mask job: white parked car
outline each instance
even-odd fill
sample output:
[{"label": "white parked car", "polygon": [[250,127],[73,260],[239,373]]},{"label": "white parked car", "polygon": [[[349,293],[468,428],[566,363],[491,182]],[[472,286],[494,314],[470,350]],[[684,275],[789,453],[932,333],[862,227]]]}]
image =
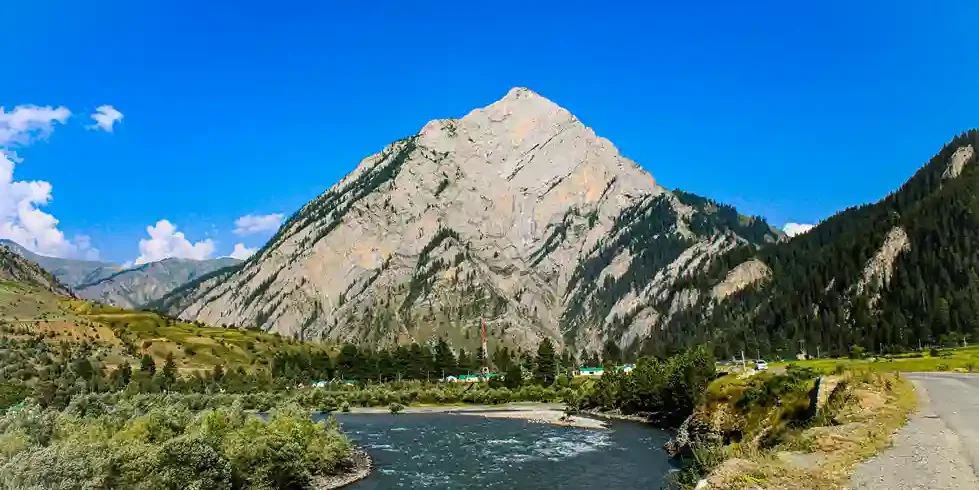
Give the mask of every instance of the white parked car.
[{"label": "white parked car", "polygon": [[759,371],[764,371],[768,369],[768,365],[766,361],[762,360],[756,360],[755,363],[755,369]]}]

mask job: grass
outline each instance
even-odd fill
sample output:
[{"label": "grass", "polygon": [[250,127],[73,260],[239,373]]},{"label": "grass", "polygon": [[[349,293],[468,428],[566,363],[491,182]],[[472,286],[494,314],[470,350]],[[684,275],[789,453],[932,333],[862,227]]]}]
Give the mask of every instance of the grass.
[{"label": "grass", "polygon": [[[788,412],[781,405],[795,403],[804,391],[807,384],[781,394],[775,408],[764,409],[754,408],[741,415],[749,420],[731,416],[730,409],[726,415],[745,431],[740,441],[701,450],[698,460],[707,461],[709,488],[738,489],[757,488],[802,489],[837,489],[845,486],[855,465],[887,447],[894,432],[905,423],[916,402],[912,384],[898,374],[860,370],[824,377],[824,387],[833,391],[815,417],[805,424],[782,424]],[[712,387],[709,399],[724,400],[731,405],[744,398],[744,394],[761,386],[774,384],[770,380],[781,375],[766,374],[768,381],[719,379]],[[780,431],[779,438],[766,437],[765,432]],[[773,445],[759,444],[766,441],[778,441]],[[725,418],[714,415],[713,420]]]},{"label": "grass", "polygon": [[229,370],[241,366],[249,370],[266,365],[276,353],[285,353],[328,349],[324,345],[304,343],[264,332],[205,326],[167,318],[152,312],[132,311],[81,300],[64,298],[45,291],[33,290],[20,285],[0,282],[0,321],[41,334],[47,342],[91,343],[109,368],[125,362],[138,367],[141,355],[149,354],[160,364],[172,353],[181,372],[210,369],[219,363]]},{"label": "grass", "polygon": [[789,365],[800,367],[808,367],[823,373],[832,373],[839,370],[865,370],[873,372],[922,372],[945,371],[979,372],[979,345],[975,346],[939,349],[939,356],[933,357],[929,351],[925,351],[891,356],[873,357],[861,359],[838,358],[771,363],[769,368],[784,368]]}]

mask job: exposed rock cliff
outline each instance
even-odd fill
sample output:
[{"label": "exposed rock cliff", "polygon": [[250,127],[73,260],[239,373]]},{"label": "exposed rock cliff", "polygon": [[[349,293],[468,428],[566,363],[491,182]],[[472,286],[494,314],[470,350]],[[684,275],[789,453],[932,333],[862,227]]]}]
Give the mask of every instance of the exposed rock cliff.
[{"label": "exposed rock cliff", "polygon": [[429,340],[442,335],[457,344],[475,345],[481,317],[498,345],[533,346],[545,337],[594,352],[609,340],[626,347],[699,298],[696,292],[673,291],[672,285],[694,271],[707,268],[716,255],[739,245],[758,245],[776,240],[778,235],[763,221],[739,216],[733,209],[693,195],[665,190],[650,175],[565,110],[528,89],[515,88],[501,100],[458,119],[431,120],[417,135],[389,144],[382,152],[364,159],[348,176],[292,216],[261,251],[237,268],[221,272],[177,290],[156,305],[180,317],[208,322],[260,327],[303,338],[330,339],[371,344]]}]

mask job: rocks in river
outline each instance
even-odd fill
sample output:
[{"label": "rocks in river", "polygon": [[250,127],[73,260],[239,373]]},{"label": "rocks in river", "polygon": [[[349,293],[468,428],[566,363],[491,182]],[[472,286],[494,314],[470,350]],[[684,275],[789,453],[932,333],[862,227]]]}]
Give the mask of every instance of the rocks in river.
[{"label": "rocks in river", "polygon": [[335,490],[365,478],[369,475],[373,466],[372,460],[366,452],[356,447],[344,463],[345,470],[338,474],[317,478],[313,483],[314,490]]}]

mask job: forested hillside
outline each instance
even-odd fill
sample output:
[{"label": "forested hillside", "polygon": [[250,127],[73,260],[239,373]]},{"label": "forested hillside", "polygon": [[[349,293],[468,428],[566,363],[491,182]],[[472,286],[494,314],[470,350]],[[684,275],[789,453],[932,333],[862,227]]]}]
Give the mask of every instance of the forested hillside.
[{"label": "forested hillside", "polygon": [[[791,240],[764,248],[756,254],[745,248],[732,251],[716,263],[731,267],[753,257],[771,269],[771,278],[737,292],[715,306],[707,301],[673,319],[666,331],[644,343],[642,350],[654,353],[678,344],[714,340],[717,354],[727,357],[745,350],[749,353],[794,355],[800,352],[845,355],[855,347],[871,352],[893,351],[930,344],[956,344],[975,336],[979,328],[979,170],[975,165],[979,133],[974,129],[953,139],[898,190],[877,203],[847,209],[828,219],[809,232]],[[719,282],[727,270],[716,266],[713,273],[703,274],[693,281],[703,291]]]}]

